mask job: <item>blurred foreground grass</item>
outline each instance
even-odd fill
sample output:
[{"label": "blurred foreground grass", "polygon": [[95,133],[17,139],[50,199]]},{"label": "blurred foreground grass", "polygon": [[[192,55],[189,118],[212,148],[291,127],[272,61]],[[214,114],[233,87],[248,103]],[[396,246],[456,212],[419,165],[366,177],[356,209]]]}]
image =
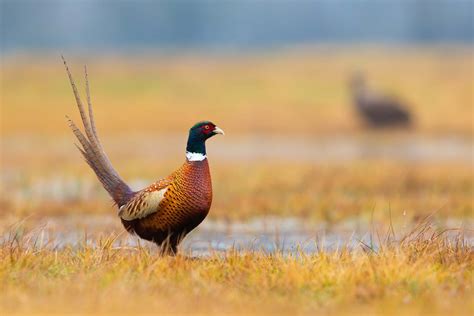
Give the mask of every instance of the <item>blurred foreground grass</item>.
[{"label": "blurred foreground grass", "polygon": [[0,280],[2,287],[0,298],[0,310],[9,315],[53,313],[134,315],[149,314],[271,314],[311,314],[315,313],[345,315],[442,315],[446,314],[467,315],[472,314],[474,298],[472,285],[474,258],[471,246],[465,243],[461,232],[449,240],[443,232],[437,232],[427,223],[423,223],[404,237],[395,241],[391,235],[384,236],[380,247],[373,249],[367,245],[353,250],[342,248],[331,252],[323,251],[309,255],[302,253],[291,255],[276,253],[228,251],[200,259],[183,256],[161,258],[155,251],[145,247],[132,248],[115,244],[117,236],[112,235],[92,241],[96,246],[85,243],[58,249],[41,243],[39,235],[26,238],[12,229],[11,236],[0,243]]}]

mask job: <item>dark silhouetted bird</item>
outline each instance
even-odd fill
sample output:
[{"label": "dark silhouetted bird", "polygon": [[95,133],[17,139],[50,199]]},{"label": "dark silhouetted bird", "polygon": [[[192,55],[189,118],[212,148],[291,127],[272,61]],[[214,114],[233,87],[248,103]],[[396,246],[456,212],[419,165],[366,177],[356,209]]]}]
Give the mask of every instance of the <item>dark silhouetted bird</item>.
[{"label": "dark silhouetted bird", "polygon": [[350,80],[350,87],[354,105],[361,116],[369,126],[374,127],[407,126],[411,125],[411,119],[410,114],[406,108],[402,105],[400,101],[393,97],[385,95],[383,95],[369,89],[366,84],[365,79],[361,73],[355,73]]},{"label": "dark silhouetted bird", "polygon": [[85,135],[79,130],[72,120],[68,119],[69,125],[81,145],[77,146],[87,162],[118,207],[118,214],[126,229],[142,238],[153,242],[160,246],[164,254],[176,254],[178,245],[184,236],[200,224],[208,214],[212,200],[212,185],[205,144],[206,140],[217,134],[225,134],[222,130],[210,121],[199,122],[190,129],[186,150],[186,159],[183,165],[167,177],[156,182],[144,189],[135,192],[123,181],[111,164],[105,153],[97,135],[91,103],[87,73],[85,68],[86,91],[88,106],[88,115],[85,110],[66,62],[63,57],[64,63],[74,94],[84,128]]}]

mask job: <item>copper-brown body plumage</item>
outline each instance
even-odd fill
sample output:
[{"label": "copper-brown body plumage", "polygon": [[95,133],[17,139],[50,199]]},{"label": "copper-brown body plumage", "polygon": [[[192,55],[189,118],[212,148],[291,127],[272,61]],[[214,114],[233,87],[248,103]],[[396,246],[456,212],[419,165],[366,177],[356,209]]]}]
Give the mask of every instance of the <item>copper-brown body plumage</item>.
[{"label": "copper-brown body plumage", "polygon": [[136,219],[131,221],[121,220],[127,230],[135,232],[139,236],[144,239],[152,241],[160,245],[164,243],[169,247],[168,251],[176,252],[176,247],[184,236],[200,224],[208,214],[212,201],[212,186],[208,160],[206,159],[202,161],[187,161],[176,171],[167,178],[149,186],[145,191],[150,191],[159,190],[167,187],[165,197],[159,206],[159,210],[141,219]]}]

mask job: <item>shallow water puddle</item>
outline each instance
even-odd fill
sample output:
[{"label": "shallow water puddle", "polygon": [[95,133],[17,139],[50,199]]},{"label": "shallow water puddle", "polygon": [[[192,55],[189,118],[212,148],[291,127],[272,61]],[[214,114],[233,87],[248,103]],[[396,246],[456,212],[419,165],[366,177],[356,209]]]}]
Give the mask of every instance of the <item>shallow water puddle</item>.
[{"label": "shallow water puddle", "polygon": [[[193,256],[204,256],[234,249],[238,251],[262,251],[268,253],[273,253],[277,252],[285,254],[300,253],[314,253],[320,250],[333,251],[346,247],[353,249],[366,245],[370,245],[376,248],[380,238],[385,238],[389,227],[380,225],[374,229],[369,223],[360,221],[346,221],[335,225],[310,223],[296,218],[278,218],[266,217],[244,222],[230,222],[211,220],[207,220],[187,236],[181,245],[181,252]],[[8,229],[3,225],[3,240],[11,240],[13,234],[23,235],[27,239],[33,240],[37,246],[44,246],[54,248],[79,247],[85,243],[94,246],[98,246],[98,240],[114,237],[113,247],[131,248],[141,246],[154,250],[156,248],[152,243],[142,240],[125,232],[118,219],[112,216],[70,216],[45,218],[36,222],[31,226],[27,222],[15,224]],[[472,234],[472,222],[451,221],[435,226],[440,229],[465,227],[465,242],[474,246],[474,234]],[[408,232],[414,227],[403,225],[395,229],[397,238]],[[454,237],[456,229],[451,233]]]}]

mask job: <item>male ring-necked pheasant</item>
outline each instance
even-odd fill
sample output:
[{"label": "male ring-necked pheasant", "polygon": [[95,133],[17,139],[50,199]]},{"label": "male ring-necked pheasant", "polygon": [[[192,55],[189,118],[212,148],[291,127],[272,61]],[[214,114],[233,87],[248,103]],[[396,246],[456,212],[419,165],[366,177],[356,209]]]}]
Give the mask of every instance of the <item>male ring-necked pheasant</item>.
[{"label": "male ring-necked pheasant", "polygon": [[225,134],[222,130],[210,121],[199,122],[190,129],[186,149],[186,159],[183,165],[167,177],[156,182],[144,189],[135,192],[124,182],[112,166],[100,143],[95,126],[90,95],[87,69],[85,68],[86,91],[88,107],[88,116],[86,113],[73,79],[66,62],[63,57],[64,63],[77,104],[85,131],[85,135],[79,130],[73,121],[68,118],[69,125],[82,146],[76,145],[106,190],[115,202],[119,209],[118,214],[124,226],[129,232],[136,233],[139,237],[153,242],[160,246],[164,253],[173,255],[177,253],[177,247],[184,236],[200,224],[208,214],[212,200],[212,185],[205,144],[206,140],[217,134]]}]

